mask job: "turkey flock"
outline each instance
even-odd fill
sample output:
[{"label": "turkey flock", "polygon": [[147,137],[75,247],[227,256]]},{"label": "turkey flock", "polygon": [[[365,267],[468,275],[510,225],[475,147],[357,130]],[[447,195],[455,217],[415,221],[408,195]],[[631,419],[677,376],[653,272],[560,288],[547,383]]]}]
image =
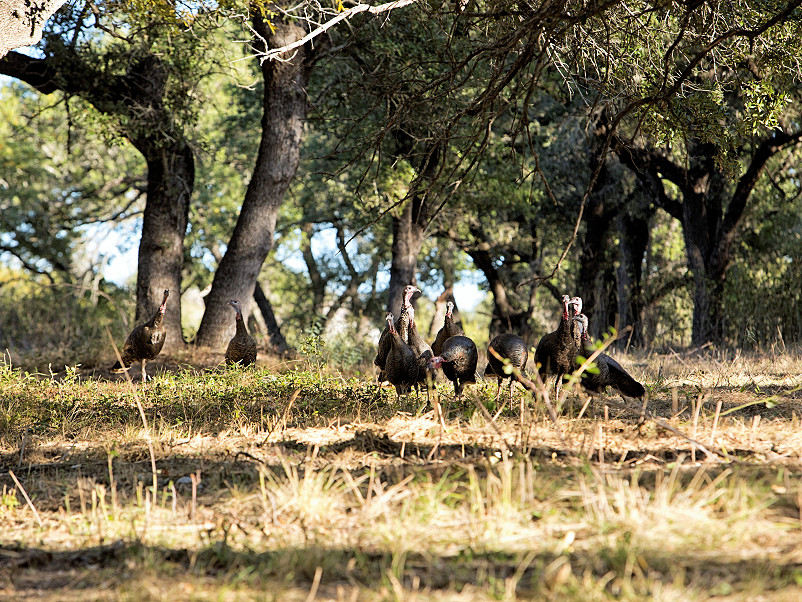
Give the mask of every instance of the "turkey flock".
[{"label": "turkey flock", "polygon": [[[430,346],[418,332],[412,298],[423,291],[412,284],[404,288],[401,311],[397,318],[391,313],[386,314],[386,325],[380,336],[374,363],[379,369],[378,381],[380,385],[387,382],[394,386],[398,397],[408,394],[414,389],[418,395],[425,389],[428,400],[439,370],[453,383],[455,401],[460,402],[465,385],[477,383],[478,351],[476,345],[454,322],[452,301],[447,303],[443,325]],[[562,315],[556,330],[543,336],[535,348],[534,359],[540,381],[544,384],[554,377],[553,398],[559,400],[564,377],[580,369],[582,388],[592,395],[604,393],[609,386],[623,397],[640,398],[646,393],[643,385],[634,379],[610,356],[594,349],[588,334],[588,318],[582,311],[582,298],[564,295],[562,299]],[[488,347],[484,376],[497,378],[496,402],[500,398],[502,381],[509,378],[509,398],[511,402],[514,382],[527,383],[526,365],[530,354],[525,341],[515,333],[504,333],[493,338]],[[134,328],[128,336],[111,373],[126,372],[133,363],[140,362],[142,381],[147,381],[146,364],[160,353],[166,336],[164,317],[170,291],[165,289],[162,303],[151,320]],[[257,355],[257,344],[245,327],[240,300],[233,299],[229,303],[235,312],[236,332],[229,342],[225,354],[225,364],[254,365]]]},{"label": "turkey flock", "polygon": [[[455,400],[459,403],[465,385],[475,383],[478,353],[475,343],[453,322],[453,303],[448,302],[443,324],[431,346],[422,339],[415,324],[415,311],[411,299],[422,291],[413,285],[405,287],[400,315],[396,318],[389,312],[386,317],[387,324],[380,337],[374,363],[379,369],[378,383],[388,382],[394,386],[398,396],[409,393],[414,387],[418,392],[424,386],[427,392],[433,387],[438,368],[453,383]],[[625,397],[640,398],[646,393],[644,387],[633,378],[609,355],[594,350],[588,334],[588,317],[582,313],[582,298],[564,295],[562,301],[563,309],[560,322],[556,330],[543,336],[535,349],[535,360],[539,376],[544,384],[554,376],[554,398],[559,399],[563,378],[581,368],[581,383],[585,391],[592,395],[602,393],[609,387]],[[497,377],[496,401],[500,398],[502,380],[509,379],[509,399],[511,400],[514,381],[522,382],[526,381],[526,366],[529,355],[526,343],[522,338],[512,333],[504,333],[493,338],[488,347],[485,377]],[[582,360],[592,357],[594,363],[587,365]]]}]

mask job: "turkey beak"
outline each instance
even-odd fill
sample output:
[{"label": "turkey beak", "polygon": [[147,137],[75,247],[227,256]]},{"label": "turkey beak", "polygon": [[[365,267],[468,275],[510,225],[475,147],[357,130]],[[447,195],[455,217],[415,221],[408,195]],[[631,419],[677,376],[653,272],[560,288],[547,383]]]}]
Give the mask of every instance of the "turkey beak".
[{"label": "turkey beak", "polygon": [[166,305],[168,297],[170,292],[169,289],[165,289],[164,292],[163,301],[159,309],[160,313],[164,314],[166,310]]}]

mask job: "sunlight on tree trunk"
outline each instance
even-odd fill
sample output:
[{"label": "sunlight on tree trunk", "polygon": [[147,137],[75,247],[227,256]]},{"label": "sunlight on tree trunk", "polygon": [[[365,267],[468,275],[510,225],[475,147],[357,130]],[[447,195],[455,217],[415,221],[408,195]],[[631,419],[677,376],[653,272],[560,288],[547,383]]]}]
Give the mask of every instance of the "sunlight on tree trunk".
[{"label": "sunlight on tree trunk", "polygon": [[[215,273],[211,291],[206,298],[206,307],[197,335],[197,345],[221,349],[233,334],[235,327],[228,304],[229,299],[237,298],[242,302],[244,314],[249,313],[257,278],[266,257],[272,246],[277,215],[287,189],[298,168],[303,125],[306,119],[307,103],[306,92],[310,66],[308,49],[301,47],[287,60],[267,60],[262,63],[264,84],[262,135],[255,167],[235,228],[226,252]],[[254,21],[255,28],[262,33],[271,46],[281,46],[302,38],[306,30],[294,24],[275,23],[276,33],[268,35],[267,26],[258,16]]]}]

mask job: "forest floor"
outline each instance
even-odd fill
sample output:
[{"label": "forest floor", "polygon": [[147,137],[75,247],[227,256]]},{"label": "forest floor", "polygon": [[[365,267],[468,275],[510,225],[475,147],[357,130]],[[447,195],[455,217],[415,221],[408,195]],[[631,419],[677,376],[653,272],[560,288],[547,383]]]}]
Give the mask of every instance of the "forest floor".
[{"label": "forest floor", "polygon": [[[0,365],[0,600],[470,600],[499,599],[596,600],[802,600],[802,355],[789,353],[754,356],[709,353],[619,357],[627,369],[648,388],[648,414],[644,421],[640,404],[612,396],[592,402],[580,418],[584,395],[570,393],[554,424],[544,406],[516,384],[514,402],[489,421],[477,408],[479,402],[496,415],[495,380],[469,386],[460,406],[451,401],[444,425],[415,394],[399,400],[391,388],[377,389],[372,365],[346,376],[316,361],[275,363],[248,370],[188,367],[193,358],[148,366],[154,381],[133,384],[118,376],[73,370],[45,377]],[[440,380],[437,394],[444,403],[452,398],[451,384]]]}]

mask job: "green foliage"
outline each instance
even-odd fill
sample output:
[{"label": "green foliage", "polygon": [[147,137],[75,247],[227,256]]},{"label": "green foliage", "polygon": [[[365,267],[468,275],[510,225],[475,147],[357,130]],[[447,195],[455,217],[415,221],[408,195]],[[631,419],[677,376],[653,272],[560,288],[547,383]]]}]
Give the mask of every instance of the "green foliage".
[{"label": "green foliage", "polygon": [[50,98],[31,93],[21,86],[9,83],[0,92],[0,138],[15,143],[0,145],[0,229],[3,233],[0,250],[12,254],[29,270],[48,274],[51,279],[71,279],[75,271],[79,275],[87,268],[81,260],[75,261],[73,255],[81,255],[84,243],[100,232],[104,221],[111,219],[121,220],[140,209],[139,192],[145,181],[144,164],[130,149],[94,130],[96,112],[79,99],[53,102]]},{"label": "green foliage", "polygon": [[[725,291],[725,324],[727,339],[737,346],[765,348],[779,342],[780,346],[802,339],[802,318],[797,311],[802,304],[802,206],[800,202],[800,184],[797,173],[789,173],[787,177],[777,176],[757,189],[755,207],[745,220],[743,237],[736,250],[733,264],[729,271]],[[769,171],[775,174],[778,166],[776,162],[769,166]],[[798,150],[789,161],[799,156]]]},{"label": "green foliage", "polygon": [[23,275],[5,269],[0,276],[0,346],[9,351],[11,364],[42,372],[61,371],[66,366],[81,365],[88,369],[108,359],[108,330],[116,340],[123,340],[133,325],[127,324],[123,316],[132,315],[133,301],[130,296],[112,287],[104,286],[96,288],[65,284],[50,285],[28,279]]}]

